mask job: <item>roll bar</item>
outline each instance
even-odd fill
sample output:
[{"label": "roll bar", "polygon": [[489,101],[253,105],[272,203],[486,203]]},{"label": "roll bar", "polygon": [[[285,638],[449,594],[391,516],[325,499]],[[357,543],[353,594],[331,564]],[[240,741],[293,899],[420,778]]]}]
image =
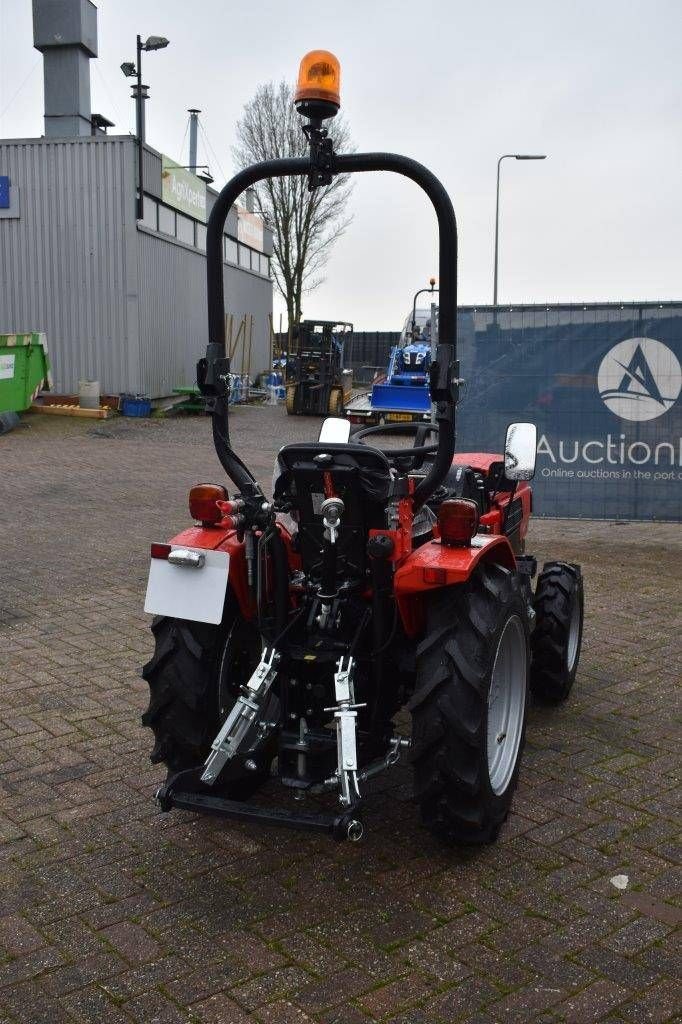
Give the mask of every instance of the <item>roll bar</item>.
[{"label": "roll bar", "polygon": [[[415,508],[419,508],[443,481],[451,465],[455,446],[455,410],[459,380],[459,369],[456,357],[457,319],[457,232],[455,215],[449,196],[441,183],[426,167],[407,157],[389,153],[350,154],[344,155],[331,153],[331,165],[327,167],[331,175],[377,171],[392,171],[413,180],[429,197],[436,213],[439,230],[439,339],[435,360],[430,369],[430,389],[439,428],[438,449],[429,473],[419,484],[414,493]],[[232,206],[247,187],[267,178],[309,175],[312,182],[315,156],[311,145],[311,158],[293,158],[264,161],[247,167],[232,178],[219,193],[208,220],[206,246],[207,274],[208,326],[209,339],[205,356],[197,365],[197,384],[207,399],[207,411],[212,415],[214,443],[218,457],[228,475],[243,493],[256,495],[261,492],[252,474],[231,447],[228,424],[229,366],[225,345],[225,305],[223,279],[223,235],[226,218]]]},{"label": "roll bar", "polygon": [[418,297],[422,294],[427,293],[432,295],[439,291],[439,288],[435,288],[435,284],[428,288],[422,288],[415,293],[413,300],[413,307],[411,325],[412,332],[414,332],[416,321],[416,305]]}]

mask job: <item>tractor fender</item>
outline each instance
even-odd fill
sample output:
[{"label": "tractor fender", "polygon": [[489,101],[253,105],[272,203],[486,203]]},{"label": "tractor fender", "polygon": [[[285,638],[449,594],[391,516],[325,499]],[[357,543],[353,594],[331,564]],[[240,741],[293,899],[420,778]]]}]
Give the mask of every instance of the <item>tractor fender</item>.
[{"label": "tractor fender", "polygon": [[516,569],[516,560],[507,536],[478,534],[473,538],[471,546],[456,547],[443,545],[438,539],[425,543],[410,554],[396,571],[394,578],[394,590],[403,626],[408,636],[415,637],[424,626],[424,594],[443,587],[466,583],[478,565],[482,563],[492,562],[512,571]]}]

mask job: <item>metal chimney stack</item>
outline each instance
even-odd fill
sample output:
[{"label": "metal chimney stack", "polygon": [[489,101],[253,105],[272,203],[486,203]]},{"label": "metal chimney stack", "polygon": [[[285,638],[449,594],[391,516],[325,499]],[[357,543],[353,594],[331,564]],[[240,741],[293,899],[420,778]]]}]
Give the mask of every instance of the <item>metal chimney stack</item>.
[{"label": "metal chimney stack", "polygon": [[197,174],[197,147],[198,125],[198,115],[202,112],[196,108],[189,108],[188,112],[190,116],[189,133],[189,168],[193,174]]},{"label": "metal chimney stack", "polygon": [[97,9],[90,0],[33,0],[34,47],[44,55],[45,134],[48,137],[66,138],[76,136],[87,136],[92,133],[89,60],[97,55]]}]

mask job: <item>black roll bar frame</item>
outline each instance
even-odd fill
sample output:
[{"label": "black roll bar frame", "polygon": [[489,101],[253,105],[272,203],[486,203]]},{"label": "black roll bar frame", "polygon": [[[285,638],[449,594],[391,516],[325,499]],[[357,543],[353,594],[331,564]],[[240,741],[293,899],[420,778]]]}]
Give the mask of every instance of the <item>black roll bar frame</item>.
[{"label": "black roll bar frame", "polygon": [[[420,186],[430,199],[437,217],[439,232],[439,339],[435,360],[430,369],[430,391],[439,428],[438,447],[433,465],[414,491],[414,506],[417,510],[443,481],[451,465],[455,447],[455,411],[459,381],[459,369],[456,356],[457,334],[457,229],[454,211],[448,193],[435,175],[419,162],[397,154],[379,152],[363,154],[331,154],[332,175],[378,171],[390,171],[408,178]],[[234,176],[219,193],[208,220],[206,246],[207,271],[208,341],[206,357],[197,364],[197,383],[207,399],[207,411],[212,415],[213,437],[218,457],[225,471],[243,494],[257,496],[262,492],[254,477],[232,448],[229,435],[228,398],[229,361],[225,346],[225,304],[223,274],[223,231],[229,211],[245,189],[266,178],[311,175],[311,158],[289,158],[265,161],[249,166]]]},{"label": "black roll bar frame", "polygon": [[425,293],[432,294],[439,292],[439,288],[435,288],[435,284],[428,288],[422,288],[415,293],[413,300],[413,307],[411,325],[411,329],[413,333],[416,325],[416,306],[417,300],[420,295]]}]

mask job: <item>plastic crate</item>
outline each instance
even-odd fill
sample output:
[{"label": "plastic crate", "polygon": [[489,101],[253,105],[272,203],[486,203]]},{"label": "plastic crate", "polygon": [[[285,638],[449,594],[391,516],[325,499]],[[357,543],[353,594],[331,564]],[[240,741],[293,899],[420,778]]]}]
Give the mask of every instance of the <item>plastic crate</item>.
[{"label": "plastic crate", "polygon": [[151,401],[147,396],[133,395],[121,395],[120,411],[123,416],[132,417],[149,417],[151,413]]}]

